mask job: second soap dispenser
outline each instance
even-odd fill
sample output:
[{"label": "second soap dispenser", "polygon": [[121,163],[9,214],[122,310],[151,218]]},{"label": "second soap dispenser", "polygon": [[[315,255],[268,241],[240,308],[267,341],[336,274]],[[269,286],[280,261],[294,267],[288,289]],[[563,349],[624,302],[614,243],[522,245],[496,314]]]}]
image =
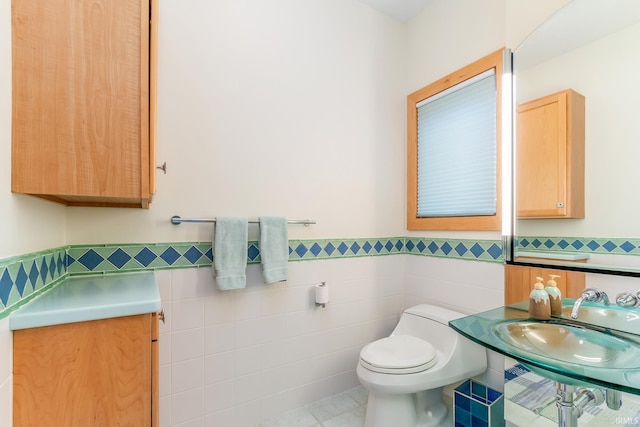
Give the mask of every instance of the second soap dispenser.
[{"label": "second soap dispenser", "polygon": [[551,274],[550,279],[547,283],[545,290],[549,296],[550,304],[550,314],[556,316],[560,316],[562,313],[562,297],[560,289],[557,287],[557,283],[555,279],[560,277],[559,275],[555,275]]},{"label": "second soap dispenser", "polygon": [[543,277],[537,277],[537,283],[534,284],[534,289],[530,292],[529,309],[529,314],[531,318],[542,320],[550,320],[550,300],[548,295],[544,288]]}]

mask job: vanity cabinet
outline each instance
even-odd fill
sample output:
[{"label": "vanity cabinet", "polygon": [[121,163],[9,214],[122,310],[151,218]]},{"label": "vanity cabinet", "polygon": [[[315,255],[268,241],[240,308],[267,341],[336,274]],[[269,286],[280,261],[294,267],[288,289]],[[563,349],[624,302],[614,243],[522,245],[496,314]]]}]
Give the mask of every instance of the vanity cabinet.
[{"label": "vanity cabinet", "polygon": [[516,163],[517,218],[521,219],[532,218],[584,218],[585,212],[584,188],[585,148],[585,97],[572,90],[564,90],[517,106],[517,132]]},{"label": "vanity cabinet", "polygon": [[582,293],[585,288],[586,282],[586,274],[582,272],[578,272],[516,265],[505,265],[505,305],[513,304],[522,301],[529,300],[529,296],[537,277],[542,277],[545,286],[551,274],[561,276],[556,279],[558,288],[561,292],[563,298],[578,298]]},{"label": "vanity cabinet", "polygon": [[145,314],[14,330],[14,388],[13,426],[17,427],[30,426],[158,426],[158,321],[156,313]]},{"label": "vanity cabinet", "polygon": [[154,173],[155,109],[155,69],[157,18],[151,19],[152,0],[109,1],[105,0],[12,0],[12,192],[32,195],[72,206],[106,206],[147,208],[155,191]]}]

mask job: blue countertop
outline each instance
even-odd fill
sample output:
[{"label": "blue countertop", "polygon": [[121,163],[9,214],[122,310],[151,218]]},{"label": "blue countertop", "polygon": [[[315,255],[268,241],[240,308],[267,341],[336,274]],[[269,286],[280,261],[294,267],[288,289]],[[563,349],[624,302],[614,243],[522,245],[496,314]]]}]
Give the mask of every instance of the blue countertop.
[{"label": "blue countertop", "polygon": [[40,295],[11,314],[9,321],[11,330],[30,328],[60,324],[125,316],[156,312],[161,309],[161,301],[160,296],[153,272],[138,272],[108,275],[90,276],[77,276],[66,279]]}]

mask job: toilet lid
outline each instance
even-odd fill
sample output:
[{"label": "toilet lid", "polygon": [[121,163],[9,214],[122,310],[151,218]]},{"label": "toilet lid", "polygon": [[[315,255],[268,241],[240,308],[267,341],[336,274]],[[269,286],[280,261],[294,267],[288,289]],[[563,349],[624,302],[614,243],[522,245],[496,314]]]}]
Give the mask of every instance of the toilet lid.
[{"label": "toilet lid", "polygon": [[398,370],[416,372],[428,369],[436,363],[436,351],[432,345],[426,341],[413,336],[405,335],[392,335],[392,336],[378,340],[367,345],[361,350],[360,357],[365,366],[370,369],[382,372],[391,372]]}]

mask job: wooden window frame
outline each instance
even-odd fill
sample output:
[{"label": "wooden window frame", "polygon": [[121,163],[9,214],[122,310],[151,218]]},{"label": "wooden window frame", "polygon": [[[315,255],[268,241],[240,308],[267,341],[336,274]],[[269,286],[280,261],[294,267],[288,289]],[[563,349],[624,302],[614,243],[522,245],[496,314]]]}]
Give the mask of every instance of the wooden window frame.
[{"label": "wooden window frame", "polygon": [[[502,91],[503,59],[504,49],[500,49],[420,89],[407,96],[407,230],[501,230],[502,222],[502,204],[501,189],[502,175],[501,171],[502,119],[501,115],[502,107]],[[425,99],[490,69],[494,69],[496,77],[496,208],[495,215],[483,216],[423,217],[417,217],[418,196],[417,115],[416,104]]]}]

